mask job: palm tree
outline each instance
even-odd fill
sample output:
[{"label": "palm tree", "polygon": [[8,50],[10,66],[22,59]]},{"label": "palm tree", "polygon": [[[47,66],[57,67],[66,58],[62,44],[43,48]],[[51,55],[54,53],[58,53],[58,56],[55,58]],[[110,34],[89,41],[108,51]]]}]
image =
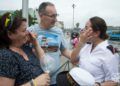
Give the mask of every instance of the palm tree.
[{"label": "palm tree", "polygon": [[79,28],[80,23],[76,23],[76,28]]}]

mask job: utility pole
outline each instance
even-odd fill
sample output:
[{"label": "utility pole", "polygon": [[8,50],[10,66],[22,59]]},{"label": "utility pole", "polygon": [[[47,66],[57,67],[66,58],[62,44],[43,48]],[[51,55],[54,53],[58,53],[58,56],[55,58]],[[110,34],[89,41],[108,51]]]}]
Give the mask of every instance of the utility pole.
[{"label": "utility pole", "polygon": [[30,0],[22,0],[22,17],[26,18],[27,20],[27,26],[28,24],[28,20],[29,22],[28,15],[28,6],[29,2],[28,1]]},{"label": "utility pole", "polygon": [[73,9],[73,30],[74,28],[74,12],[75,4],[72,5]]}]

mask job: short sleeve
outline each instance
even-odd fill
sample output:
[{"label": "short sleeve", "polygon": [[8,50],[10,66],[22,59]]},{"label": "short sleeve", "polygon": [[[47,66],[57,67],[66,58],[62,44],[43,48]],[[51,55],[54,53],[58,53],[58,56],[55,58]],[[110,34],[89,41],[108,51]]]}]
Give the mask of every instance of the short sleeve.
[{"label": "short sleeve", "polygon": [[[104,61],[104,70],[106,74],[106,76],[105,80],[108,80],[109,79],[113,81],[118,82],[119,80],[119,59],[120,61],[119,57],[120,58],[118,54],[112,54],[114,55],[110,54],[108,54],[107,53],[106,58],[108,58],[108,59]],[[109,76],[109,74],[110,74],[110,75]]]},{"label": "short sleeve", "polygon": [[62,31],[61,32],[61,42],[60,47],[60,51],[64,51],[67,47],[65,39]]},{"label": "short sleeve", "polygon": [[7,78],[11,78],[15,79],[18,73],[18,66],[16,61],[14,57],[9,51],[3,50],[1,51],[0,49],[0,76],[7,77]]}]

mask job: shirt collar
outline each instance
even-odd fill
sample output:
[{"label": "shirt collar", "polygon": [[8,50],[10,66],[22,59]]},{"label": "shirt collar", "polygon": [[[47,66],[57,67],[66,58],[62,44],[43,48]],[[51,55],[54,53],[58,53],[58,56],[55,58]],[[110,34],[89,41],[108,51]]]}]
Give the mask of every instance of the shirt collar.
[{"label": "shirt collar", "polygon": [[106,40],[102,42],[97,45],[96,47],[100,49],[105,49],[107,45],[108,46],[109,45],[108,42],[108,40]]}]

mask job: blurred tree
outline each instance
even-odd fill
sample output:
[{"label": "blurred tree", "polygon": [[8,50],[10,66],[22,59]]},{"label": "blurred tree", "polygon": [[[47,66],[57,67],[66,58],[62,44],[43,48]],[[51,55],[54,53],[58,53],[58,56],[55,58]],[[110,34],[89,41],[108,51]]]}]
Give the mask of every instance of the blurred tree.
[{"label": "blurred tree", "polygon": [[0,19],[2,17],[0,14]]},{"label": "blurred tree", "polygon": [[79,28],[80,23],[76,23],[76,28]]},{"label": "blurred tree", "polygon": [[[35,20],[29,13],[29,18],[28,16],[29,20],[29,23],[28,21],[29,26],[30,26],[36,23],[34,20]],[[14,10],[14,15],[17,16],[22,17],[22,10],[16,10],[15,12]]]},{"label": "blurred tree", "polygon": [[22,17],[22,10],[16,10],[15,12],[14,10],[14,15],[17,16]]},{"label": "blurred tree", "polygon": [[30,26],[36,23],[35,21],[35,17],[34,19],[30,14],[29,16],[29,26]]}]

